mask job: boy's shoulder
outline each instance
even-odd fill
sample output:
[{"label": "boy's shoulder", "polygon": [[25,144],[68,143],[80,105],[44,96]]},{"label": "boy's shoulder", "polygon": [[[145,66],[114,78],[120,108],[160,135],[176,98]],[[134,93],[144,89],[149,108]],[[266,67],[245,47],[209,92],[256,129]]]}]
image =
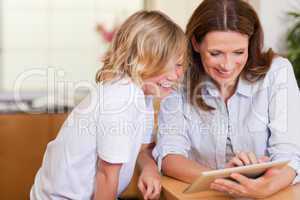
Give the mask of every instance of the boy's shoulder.
[{"label": "boy's shoulder", "polygon": [[120,80],[114,81],[103,84],[99,84],[97,88],[96,100],[99,104],[100,103],[102,108],[110,109],[117,109],[122,110],[127,109],[125,110],[132,109],[145,109],[145,96],[141,88],[137,85],[131,81],[129,81],[126,79],[122,79]]}]

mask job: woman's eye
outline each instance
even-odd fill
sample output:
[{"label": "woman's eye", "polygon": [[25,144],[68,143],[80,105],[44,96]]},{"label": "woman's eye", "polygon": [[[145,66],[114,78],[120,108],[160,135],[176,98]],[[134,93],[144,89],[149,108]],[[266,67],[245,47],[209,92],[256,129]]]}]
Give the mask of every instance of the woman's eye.
[{"label": "woman's eye", "polygon": [[241,55],[245,53],[243,51],[239,51],[237,52],[233,52],[237,55]]},{"label": "woman's eye", "polygon": [[217,56],[221,54],[217,52],[216,52],[210,52],[211,57],[212,56]]},{"label": "woman's eye", "polygon": [[176,63],[176,67],[179,68],[183,66],[183,65],[178,63],[177,65]]}]

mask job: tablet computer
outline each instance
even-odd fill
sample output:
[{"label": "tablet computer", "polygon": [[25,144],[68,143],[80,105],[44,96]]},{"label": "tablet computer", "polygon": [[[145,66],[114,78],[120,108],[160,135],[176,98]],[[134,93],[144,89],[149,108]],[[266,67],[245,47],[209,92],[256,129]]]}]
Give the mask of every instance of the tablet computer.
[{"label": "tablet computer", "polygon": [[272,161],[274,162],[269,162],[263,163],[244,166],[215,170],[202,172],[198,178],[182,192],[185,193],[191,193],[198,192],[210,189],[210,185],[215,179],[220,178],[230,178],[231,173],[239,173],[244,175],[250,178],[256,178],[262,175],[268,169],[272,167],[276,167],[280,168],[283,167],[289,163],[291,161]]}]

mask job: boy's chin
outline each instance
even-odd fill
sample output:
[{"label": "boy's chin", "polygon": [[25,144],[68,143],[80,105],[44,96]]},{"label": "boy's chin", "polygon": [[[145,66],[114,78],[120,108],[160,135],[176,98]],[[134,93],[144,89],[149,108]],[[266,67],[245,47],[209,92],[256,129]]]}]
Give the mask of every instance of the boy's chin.
[{"label": "boy's chin", "polygon": [[158,99],[162,99],[168,96],[173,92],[171,91],[169,92],[164,92],[157,94],[153,94],[154,97]]}]

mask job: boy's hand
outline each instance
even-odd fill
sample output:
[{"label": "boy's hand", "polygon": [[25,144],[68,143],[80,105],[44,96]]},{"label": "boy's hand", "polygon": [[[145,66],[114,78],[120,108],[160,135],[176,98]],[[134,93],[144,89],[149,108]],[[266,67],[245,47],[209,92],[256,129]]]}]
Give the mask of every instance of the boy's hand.
[{"label": "boy's hand", "polygon": [[161,188],[161,184],[159,172],[151,169],[147,169],[147,168],[148,167],[144,168],[139,178],[138,183],[138,187],[142,194],[144,199],[147,200],[158,200],[160,196]]}]

